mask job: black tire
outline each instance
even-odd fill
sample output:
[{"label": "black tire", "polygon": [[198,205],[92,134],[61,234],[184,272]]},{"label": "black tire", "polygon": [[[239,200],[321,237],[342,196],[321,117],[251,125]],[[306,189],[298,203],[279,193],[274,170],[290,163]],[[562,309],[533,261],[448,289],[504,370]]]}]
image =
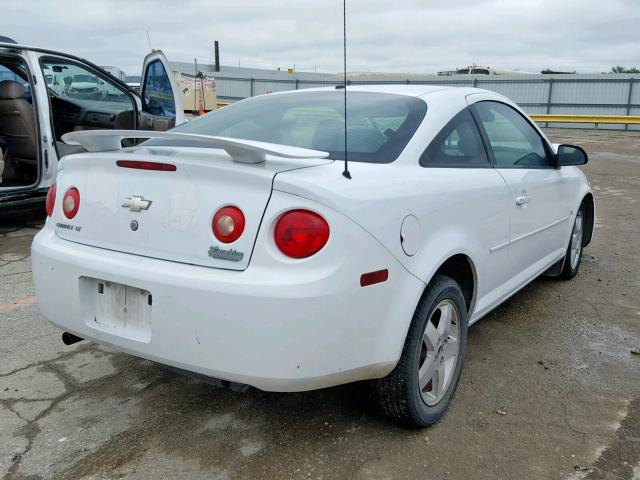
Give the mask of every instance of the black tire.
[{"label": "black tire", "polygon": [[[452,399],[458,383],[463,365],[467,346],[468,319],[465,301],[459,285],[452,279],[443,275],[436,275],[428,285],[418,304],[410,326],[400,359],[394,370],[387,377],[370,382],[374,402],[384,414],[397,422],[408,426],[421,427],[432,425],[441,419]],[[458,328],[459,351],[453,375],[440,400],[433,405],[428,405],[423,399],[419,383],[419,367],[424,354],[423,337],[427,324],[438,307],[444,300],[449,300],[456,308]]]},{"label": "black tire", "polygon": [[[563,263],[563,268],[558,278],[566,280],[570,280],[576,276],[580,267],[583,250],[583,237],[585,221],[585,210],[584,205],[581,205],[575,217],[571,235]],[[581,226],[582,229],[580,237],[580,250],[577,258],[577,262],[572,266],[572,243],[578,217],[580,217],[582,225]]]}]

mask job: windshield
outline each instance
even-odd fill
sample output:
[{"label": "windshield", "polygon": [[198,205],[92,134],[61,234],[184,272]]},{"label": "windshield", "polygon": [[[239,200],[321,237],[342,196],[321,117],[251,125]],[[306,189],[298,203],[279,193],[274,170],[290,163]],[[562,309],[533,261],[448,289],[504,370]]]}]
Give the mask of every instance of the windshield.
[{"label": "windshield", "polygon": [[[174,128],[172,132],[220,136],[281,144],[330,152],[330,159],[344,159],[344,90],[327,91],[265,95],[244,100],[215,111]],[[389,163],[397,158],[411,138],[425,115],[427,104],[419,98],[394,94],[367,92],[349,92],[347,96],[348,138],[348,160],[373,163]],[[146,144],[163,145],[176,145],[175,141],[152,140]]]}]

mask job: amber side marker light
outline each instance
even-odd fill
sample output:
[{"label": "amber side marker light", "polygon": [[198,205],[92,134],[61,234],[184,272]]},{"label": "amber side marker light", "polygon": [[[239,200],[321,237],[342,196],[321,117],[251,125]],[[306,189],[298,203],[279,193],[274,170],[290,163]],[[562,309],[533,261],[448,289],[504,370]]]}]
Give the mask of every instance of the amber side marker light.
[{"label": "amber side marker light", "polygon": [[379,283],[385,282],[388,278],[388,269],[380,270],[362,274],[360,279],[360,283],[361,287],[363,287]]},{"label": "amber side marker light", "polygon": [[117,166],[124,168],[136,169],[158,171],[176,171],[176,166],[172,164],[145,161],[123,160],[116,161]]}]

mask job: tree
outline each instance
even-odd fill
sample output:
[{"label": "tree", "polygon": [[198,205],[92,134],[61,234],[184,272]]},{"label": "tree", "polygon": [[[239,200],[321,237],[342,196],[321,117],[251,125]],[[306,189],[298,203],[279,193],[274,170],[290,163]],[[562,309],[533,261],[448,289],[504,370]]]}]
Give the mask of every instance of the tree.
[{"label": "tree", "polygon": [[611,72],[612,73],[634,73],[632,74],[640,73],[640,69],[639,69],[635,67],[627,67],[619,65],[612,67]]}]

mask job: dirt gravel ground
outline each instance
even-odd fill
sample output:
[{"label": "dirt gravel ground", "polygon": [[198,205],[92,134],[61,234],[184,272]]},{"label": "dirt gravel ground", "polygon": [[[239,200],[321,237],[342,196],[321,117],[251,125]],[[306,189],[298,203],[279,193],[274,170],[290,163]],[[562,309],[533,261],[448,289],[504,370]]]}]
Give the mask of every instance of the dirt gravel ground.
[{"label": "dirt gravel ground", "polygon": [[584,145],[592,161],[584,168],[591,179],[597,203],[597,224],[594,242],[587,248],[580,272],[572,282],[539,279],[471,329],[469,352],[459,390],[446,417],[437,426],[419,431],[399,428],[369,409],[360,384],[300,394],[273,394],[252,390],[243,394],[220,390],[185,378],[146,361],[86,342],[67,347],[60,340],[60,331],[39,318],[31,278],[29,248],[38,223],[0,226],[0,476],[9,479],[59,478],[64,479],[158,478],[167,479],[443,479],[640,479],[640,356],[632,353],[640,344],[640,133],[549,130],[554,141]]}]

